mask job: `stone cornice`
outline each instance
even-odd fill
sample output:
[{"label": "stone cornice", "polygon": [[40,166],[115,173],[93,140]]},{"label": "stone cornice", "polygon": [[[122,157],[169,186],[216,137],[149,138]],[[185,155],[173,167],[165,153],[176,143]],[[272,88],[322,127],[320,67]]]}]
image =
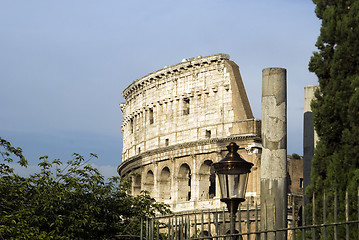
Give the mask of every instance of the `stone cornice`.
[{"label": "stone cornice", "polygon": [[152,82],[162,78],[165,76],[174,74],[179,72],[182,70],[191,68],[195,66],[200,66],[207,63],[208,64],[222,60],[229,60],[229,54],[216,54],[211,56],[203,57],[198,57],[187,59],[182,60],[182,62],[162,69],[154,72],[147,75],[142,78],[136,80],[124,90],[122,94],[126,100],[131,94],[139,89],[141,89],[146,85]]},{"label": "stone cornice", "polygon": [[203,139],[195,141],[182,143],[169,146],[165,147],[161,147],[156,149],[150,150],[134,156],[126,160],[120,164],[117,168],[117,171],[120,175],[120,173],[124,168],[130,164],[142,159],[156,154],[160,154],[171,151],[176,150],[187,148],[195,146],[201,146],[213,143],[222,143],[239,140],[249,139],[253,138],[259,140],[260,142],[260,136],[256,134],[244,134],[240,135],[235,135],[223,138],[219,138]]}]

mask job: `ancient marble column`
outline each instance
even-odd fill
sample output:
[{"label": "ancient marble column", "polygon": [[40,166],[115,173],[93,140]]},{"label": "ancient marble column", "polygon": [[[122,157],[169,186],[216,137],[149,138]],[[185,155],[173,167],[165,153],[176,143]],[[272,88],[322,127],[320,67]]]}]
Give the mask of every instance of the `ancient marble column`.
[{"label": "ancient marble column", "polygon": [[[303,187],[303,193],[306,189],[310,182],[310,174],[311,170],[312,158],[314,154],[315,145],[316,145],[317,136],[314,129],[313,120],[313,114],[310,106],[311,102],[315,97],[314,94],[319,86],[317,85],[309,85],[304,87],[304,103],[303,136],[303,178],[304,182]],[[305,199],[306,204],[308,201],[308,199]]]},{"label": "ancient marble column", "polygon": [[[280,68],[267,68],[262,71],[262,141],[263,146],[261,160],[261,226],[262,230],[280,229],[287,227],[287,105],[286,82],[286,69]],[[274,233],[268,234],[267,240],[278,239],[287,239],[285,232],[278,232],[275,239]]]}]

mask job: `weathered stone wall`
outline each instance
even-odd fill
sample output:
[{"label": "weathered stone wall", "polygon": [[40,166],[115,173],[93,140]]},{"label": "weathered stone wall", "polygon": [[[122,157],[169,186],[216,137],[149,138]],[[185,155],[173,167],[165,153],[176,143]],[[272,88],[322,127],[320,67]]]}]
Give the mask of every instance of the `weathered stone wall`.
[{"label": "weathered stone wall", "polygon": [[293,158],[290,154],[287,158],[287,166],[288,174],[287,176],[289,177],[288,182],[288,193],[291,194],[300,196],[303,195],[304,180],[303,177],[303,158]]},{"label": "weathered stone wall", "polygon": [[120,176],[128,176],[132,173],[139,173],[133,176],[132,194],[137,194],[142,190],[148,190],[155,199],[170,204],[174,211],[186,211],[221,207],[218,182],[211,167],[212,163],[222,160],[226,153],[226,146],[234,140],[240,147],[239,152],[243,158],[254,164],[248,185],[247,193],[250,204],[257,203],[259,194],[261,141],[260,134],[260,120],[254,120],[238,67],[235,63],[229,60],[229,56],[224,54],[219,54],[206,57],[199,57],[185,60],[180,63],[155,72],[133,82],[123,93],[125,100],[120,106],[123,113],[123,124],[121,128],[124,136],[122,162],[118,169]]},{"label": "weathered stone wall", "polygon": [[233,122],[253,119],[253,117],[237,66],[232,62],[228,60],[228,55],[221,54],[203,58],[194,58],[156,72],[137,80],[122,92],[127,102],[121,104],[124,118],[122,130],[124,136],[123,149],[123,161],[144,151],[152,150],[161,147],[208,138],[225,137],[236,133],[239,129],[246,131],[248,123]]},{"label": "weathered stone wall", "polygon": [[[142,190],[148,190],[155,199],[170,204],[174,211],[178,211],[200,209],[217,208],[221,206],[219,199],[220,195],[218,182],[211,167],[212,163],[219,161],[227,154],[226,147],[231,141],[235,141],[240,147],[239,153],[246,160],[255,164],[252,170],[249,181],[247,194],[251,205],[259,204],[258,198],[259,190],[260,172],[258,168],[259,164],[258,155],[259,149],[255,147],[248,149],[248,145],[253,144],[253,137],[236,137],[217,140],[209,141],[164,148],[151,152],[141,154],[137,157],[121,164],[121,173],[136,173],[140,174],[140,186],[142,182]],[[140,190],[133,189],[133,194],[138,194]],[[189,169],[190,173],[186,172],[183,166],[185,166]],[[212,186],[214,192],[211,193],[210,186]],[[188,181],[192,182],[188,187]],[[189,191],[191,196],[187,198]]]}]

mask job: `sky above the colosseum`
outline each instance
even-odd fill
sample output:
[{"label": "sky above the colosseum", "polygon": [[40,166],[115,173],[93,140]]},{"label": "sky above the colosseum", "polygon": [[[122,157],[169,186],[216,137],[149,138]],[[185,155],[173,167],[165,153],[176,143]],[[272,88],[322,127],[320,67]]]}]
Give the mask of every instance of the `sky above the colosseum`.
[{"label": "sky above the colosseum", "polygon": [[69,160],[74,152],[87,155],[91,152],[97,153],[100,158],[92,162],[107,176],[116,175],[116,167],[121,162],[122,137],[120,129],[122,117],[119,105],[123,100],[121,93],[133,81],[159,69],[178,63],[184,58],[222,53],[227,53],[239,66],[250,103],[255,117],[261,119],[261,72],[264,67],[282,67],[288,70],[288,154],[295,153],[302,154],[303,86],[317,83],[316,76],[308,71],[308,63],[319,34],[320,24],[314,13],[314,4],[309,0],[259,0],[255,1],[233,0],[185,0],[179,1],[161,0],[157,1],[139,0],[59,0],[55,1],[41,0],[1,0],[0,7],[0,136],[10,141],[16,146],[21,146],[31,165],[36,165],[39,155],[49,155],[50,159],[59,158],[64,161]]}]

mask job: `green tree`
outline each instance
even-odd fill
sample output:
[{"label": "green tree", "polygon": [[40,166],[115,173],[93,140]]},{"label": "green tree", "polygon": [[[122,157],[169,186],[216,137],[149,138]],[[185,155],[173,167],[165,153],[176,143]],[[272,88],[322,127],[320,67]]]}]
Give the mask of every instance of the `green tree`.
[{"label": "green tree", "polygon": [[138,196],[132,196],[127,194],[130,184],[130,180],[122,180],[119,184],[119,177],[114,177],[106,180],[97,169],[87,163],[91,158],[98,157],[92,153],[87,161],[79,154],[74,154],[72,160],[68,161],[66,166],[62,168],[62,162],[56,159],[50,162],[47,156],[40,157],[40,172],[33,174],[28,177],[19,176],[9,165],[16,156],[19,165],[26,167],[28,163],[22,153],[21,148],[15,148],[7,141],[0,138],[1,155],[4,161],[0,166],[0,239],[124,239],[128,239],[124,236],[139,236],[141,217],[152,216],[157,212],[162,213],[169,213],[168,207],[162,203],[158,203],[145,192]]},{"label": "green tree", "polygon": [[[334,194],[337,189],[338,197],[338,220],[345,221],[345,191],[349,189],[350,211],[355,219],[357,192],[359,180],[359,94],[358,90],[359,84],[359,0],[312,0],[316,5],[315,13],[322,22],[320,33],[316,45],[318,49],[311,58],[309,65],[309,70],[317,75],[319,82],[320,88],[316,93],[316,100],[312,102],[312,106],[314,117],[314,125],[319,137],[312,163],[311,182],[306,195],[310,198],[314,193],[317,197],[317,209],[321,209],[322,199],[325,191],[328,202],[328,221],[333,221]],[[345,236],[345,232],[341,232],[339,236]],[[318,211],[317,218],[321,217]],[[356,239],[353,235],[350,239]]]},{"label": "green tree", "polygon": [[301,159],[301,158],[297,153],[293,153],[292,156],[293,159]]}]

